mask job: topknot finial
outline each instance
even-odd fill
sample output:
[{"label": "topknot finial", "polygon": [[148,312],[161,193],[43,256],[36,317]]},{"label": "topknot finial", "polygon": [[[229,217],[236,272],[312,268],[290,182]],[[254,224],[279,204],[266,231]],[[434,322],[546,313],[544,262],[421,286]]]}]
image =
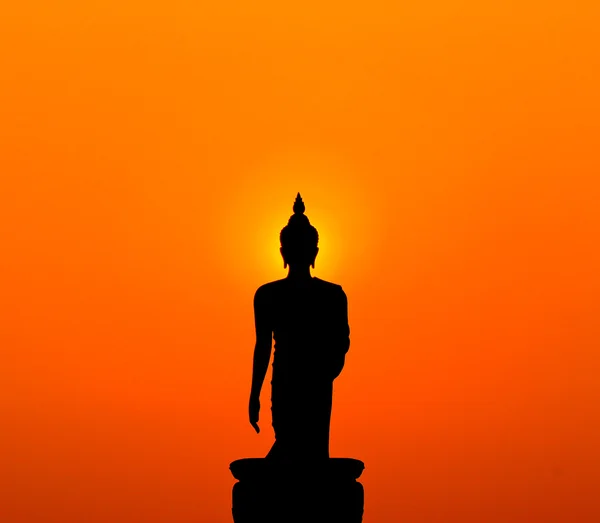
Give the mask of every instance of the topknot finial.
[{"label": "topknot finial", "polygon": [[298,191],[293,207],[294,214],[304,214],[305,210],[305,205],[303,201],[299,192]]},{"label": "topknot finial", "polygon": [[291,215],[286,226],[281,230],[280,237],[281,245],[287,249],[289,254],[296,249],[302,251],[307,245],[316,247],[318,243],[318,232],[316,228],[310,224],[308,217],[304,214],[305,210],[305,205],[299,192],[298,192],[293,205],[293,210],[294,214]]}]

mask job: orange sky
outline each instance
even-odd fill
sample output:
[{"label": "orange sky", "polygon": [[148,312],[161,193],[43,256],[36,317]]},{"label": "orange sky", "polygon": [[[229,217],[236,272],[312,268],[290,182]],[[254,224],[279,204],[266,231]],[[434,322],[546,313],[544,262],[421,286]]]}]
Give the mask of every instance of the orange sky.
[{"label": "orange sky", "polygon": [[444,2],[305,2],[296,6],[280,2],[41,2],[33,0],[4,5],[0,19],[0,342],[4,362],[0,366],[0,520],[9,523],[229,523],[232,480],[227,465],[236,458],[264,455],[272,443],[268,388],[264,389],[260,436],[246,421],[253,343],[252,296],[259,284],[285,275],[278,253],[278,235],[298,190],[322,239],[315,275],[343,284],[349,299],[352,344],[345,369],[335,386],[331,454],[365,460],[366,523],[595,523],[600,520],[600,272],[600,73],[599,4],[595,2]]}]

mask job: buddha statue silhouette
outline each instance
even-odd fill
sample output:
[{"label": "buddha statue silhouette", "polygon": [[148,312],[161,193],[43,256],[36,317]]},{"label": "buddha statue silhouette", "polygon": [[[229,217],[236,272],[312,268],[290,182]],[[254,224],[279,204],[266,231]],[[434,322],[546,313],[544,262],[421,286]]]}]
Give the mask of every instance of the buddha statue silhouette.
[{"label": "buddha statue silhouette", "polygon": [[281,251],[285,268],[289,268],[288,277],[259,286],[254,297],[256,339],[249,407],[250,424],[259,432],[260,394],[269,365],[274,340],[271,405],[275,442],[265,458],[243,458],[230,463],[230,470],[237,481],[232,488],[232,512],[234,523],[297,523],[309,521],[333,523],[361,523],[364,510],[364,488],[358,480],[364,468],[364,462],[350,458],[329,458],[329,435],[334,381],[342,371],[350,342],[347,299],[342,286],[311,276],[318,250],[319,235],[306,216],[304,203],[298,192],[293,208],[294,213],[280,233]]},{"label": "buddha statue silhouette", "polygon": [[347,298],[341,286],[312,276],[310,269],[315,267],[315,260],[318,253],[318,233],[305,214],[305,207],[299,192],[292,209],[294,213],[280,233],[281,251],[285,268],[290,268],[286,278],[264,284],[255,292],[254,305],[256,340],[254,352],[252,381],[249,405],[249,419],[255,430],[259,432],[260,393],[269,364],[273,339],[274,343],[271,405],[275,442],[266,457],[269,462],[280,464],[292,462],[321,461],[329,459],[329,439],[334,379],[341,373],[350,343]]}]

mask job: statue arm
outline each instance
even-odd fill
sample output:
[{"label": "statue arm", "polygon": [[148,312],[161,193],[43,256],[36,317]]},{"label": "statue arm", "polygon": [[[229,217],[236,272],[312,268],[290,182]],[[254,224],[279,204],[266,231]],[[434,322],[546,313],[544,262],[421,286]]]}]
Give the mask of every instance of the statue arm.
[{"label": "statue arm", "polygon": [[251,392],[250,397],[257,400],[260,396],[261,389],[267,372],[271,354],[272,340],[272,327],[270,321],[269,307],[266,294],[264,289],[259,288],[254,297],[254,313],[255,319],[256,341],[254,351],[252,381]]},{"label": "statue arm", "polygon": [[350,343],[350,332],[348,316],[348,302],[347,297],[343,289],[340,286],[339,293],[339,303],[337,307],[338,312],[338,316],[336,324],[335,342],[333,367],[332,371],[333,379],[337,378],[343,369],[345,362],[345,356],[349,349]]}]

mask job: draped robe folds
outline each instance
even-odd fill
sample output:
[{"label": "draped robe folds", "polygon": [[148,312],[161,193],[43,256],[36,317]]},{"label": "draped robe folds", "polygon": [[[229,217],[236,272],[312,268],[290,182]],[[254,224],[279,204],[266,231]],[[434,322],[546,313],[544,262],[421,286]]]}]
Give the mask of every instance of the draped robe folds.
[{"label": "draped robe folds", "polygon": [[312,278],[300,284],[286,279],[266,284],[259,289],[262,312],[270,323],[275,343],[272,379],[272,421],[276,440],[267,458],[280,461],[325,459],[329,458],[329,434],[332,405],[333,382],[342,370],[345,355],[349,348],[349,332],[347,298],[341,286],[316,278]]}]

